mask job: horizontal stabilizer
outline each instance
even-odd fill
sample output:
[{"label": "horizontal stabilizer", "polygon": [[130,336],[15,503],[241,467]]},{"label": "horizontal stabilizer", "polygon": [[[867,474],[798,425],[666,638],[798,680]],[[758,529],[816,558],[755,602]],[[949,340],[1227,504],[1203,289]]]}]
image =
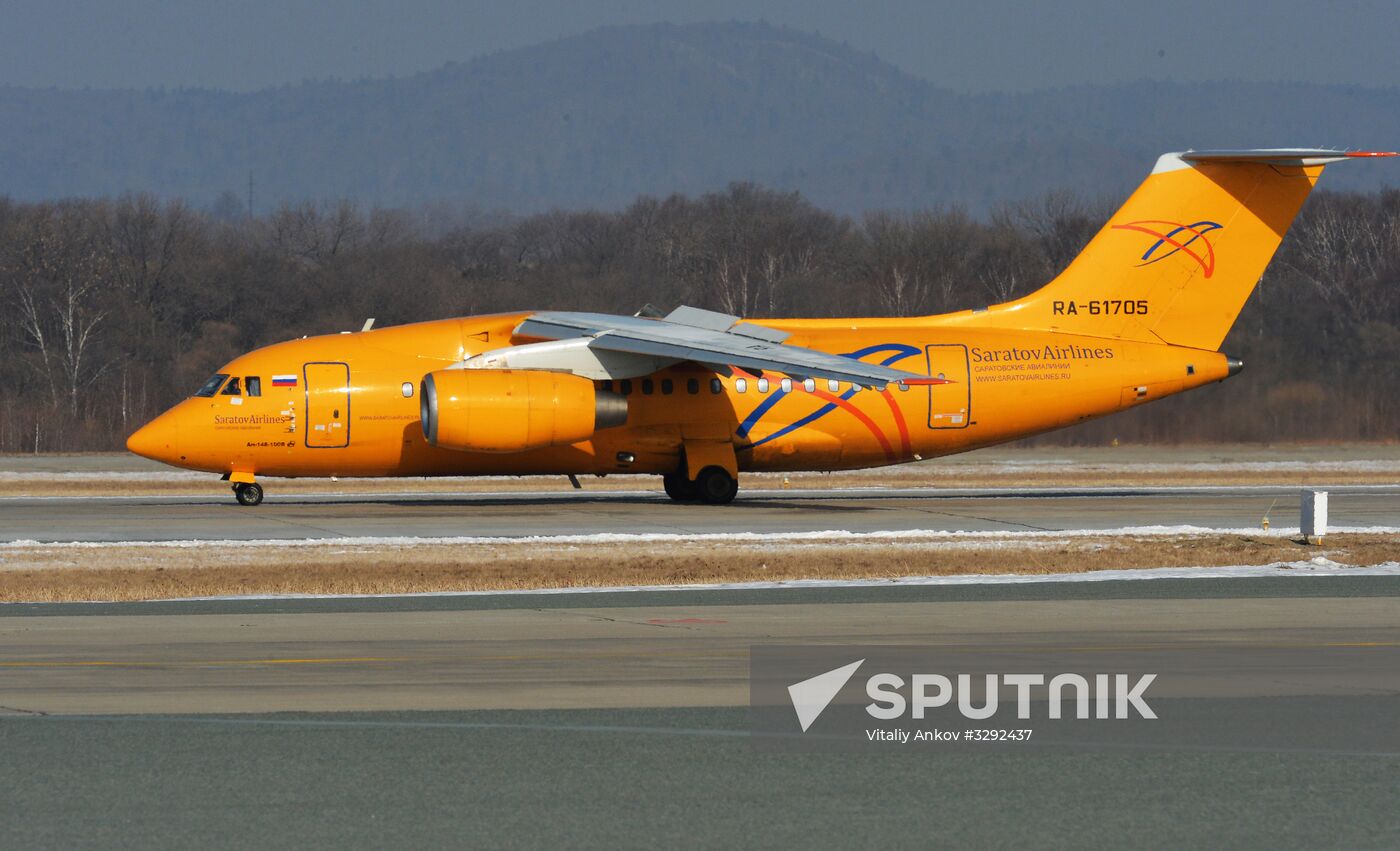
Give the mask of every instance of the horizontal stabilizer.
[{"label": "horizontal stabilizer", "polygon": [[1167,155],[1162,159],[1177,158],[1190,164],[1211,163],[1256,163],[1269,165],[1294,167],[1323,165],[1356,158],[1396,157],[1397,152],[1363,151],[1347,151],[1328,149],[1291,148],[1274,149],[1233,149],[1190,151]]},{"label": "horizontal stabilizer", "polygon": [[1388,157],[1396,156],[1396,152],[1356,151],[1344,151],[1332,149],[1301,149],[1256,149],[1188,151],[1182,154],[1182,158],[1195,162],[1219,161],[1256,162],[1274,164],[1316,165],[1335,162],[1350,158]]}]

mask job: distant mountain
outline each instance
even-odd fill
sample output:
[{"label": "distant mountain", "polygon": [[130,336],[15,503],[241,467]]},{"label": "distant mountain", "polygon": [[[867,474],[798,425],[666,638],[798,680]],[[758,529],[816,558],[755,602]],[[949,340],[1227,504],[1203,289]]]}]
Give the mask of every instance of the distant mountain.
[{"label": "distant mountain", "polygon": [[[25,200],[147,191],[204,204],[229,191],[242,199],[251,173],[259,208],[286,201],[348,197],[389,206],[447,200],[523,212],[551,207],[619,207],[641,194],[706,191],[740,179],[801,191],[819,204],[845,211],[961,204],[974,209],[1069,186],[1093,194],[1118,194],[1136,183],[1161,151],[1186,148],[1307,145],[1400,147],[1400,90],[1282,83],[1134,84],[1068,88],[1013,95],[961,96],[834,41],[764,24],[728,23],[607,28],[397,79],[311,82],[243,94],[204,90],[76,90],[0,88],[0,193]],[[1333,188],[1400,184],[1400,165],[1372,164],[1328,181]]]}]

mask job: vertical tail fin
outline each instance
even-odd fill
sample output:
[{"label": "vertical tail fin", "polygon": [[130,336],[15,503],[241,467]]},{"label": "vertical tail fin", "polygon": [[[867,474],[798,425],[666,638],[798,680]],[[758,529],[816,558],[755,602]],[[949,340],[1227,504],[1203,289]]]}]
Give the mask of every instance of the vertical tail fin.
[{"label": "vertical tail fin", "polygon": [[1275,150],[1190,152],[1162,155],[1152,173],[1069,266],[1047,286],[1022,299],[993,309],[997,317],[982,315],[980,324],[996,325],[1013,321],[1017,327],[1043,328],[1072,333],[1158,342],[1209,350],[1218,349],[1326,164],[1345,159],[1395,154],[1286,149]]}]

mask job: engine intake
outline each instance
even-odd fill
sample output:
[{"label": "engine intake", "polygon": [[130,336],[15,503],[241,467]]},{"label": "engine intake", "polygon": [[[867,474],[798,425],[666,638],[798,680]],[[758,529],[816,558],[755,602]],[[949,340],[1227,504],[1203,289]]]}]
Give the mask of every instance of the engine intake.
[{"label": "engine intake", "polygon": [[618,394],[597,390],[592,380],[566,373],[535,370],[450,369],[433,372],[422,378],[420,401],[424,438],[433,446],[462,451],[505,453],[572,444],[589,438],[598,430],[624,424],[627,418],[627,400]]}]

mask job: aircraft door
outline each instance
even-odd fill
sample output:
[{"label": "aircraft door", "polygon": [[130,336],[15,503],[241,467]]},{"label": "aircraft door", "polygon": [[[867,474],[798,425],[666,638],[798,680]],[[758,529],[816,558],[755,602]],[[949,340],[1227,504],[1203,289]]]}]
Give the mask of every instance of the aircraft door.
[{"label": "aircraft door", "polygon": [[349,369],[347,364],[318,362],[304,364],[304,374],[306,393],[306,433],[305,446],[313,448],[335,448],[349,446]]},{"label": "aircraft door", "polygon": [[966,428],[970,422],[971,394],[970,370],[967,347],[961,344],[936,344],[926,346],[928,375],[947,379],[950,383],[929,385],[929,414],[928,425],[930,429],[953,429]]}]

